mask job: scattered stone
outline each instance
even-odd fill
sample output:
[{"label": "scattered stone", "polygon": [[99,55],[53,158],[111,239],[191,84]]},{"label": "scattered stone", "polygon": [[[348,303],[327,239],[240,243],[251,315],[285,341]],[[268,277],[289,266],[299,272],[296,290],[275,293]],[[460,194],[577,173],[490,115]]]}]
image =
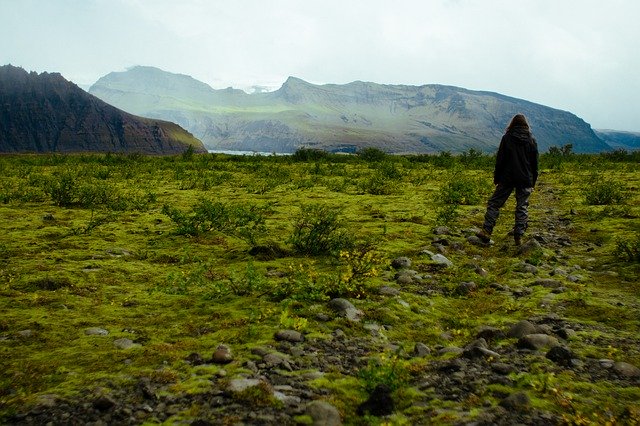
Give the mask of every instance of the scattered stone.
[{"label": "scattered stone", "polygon": [[546,357],[554,362],[559,365],[567,367],[571,366],[572,360],[575,357],[571,350],[566,347],[558,345],[553,347],[547,352]]},{"label": "scattered stone", "polygon": [[465,347],[462,354],[466,358],[472,359],[479,358],[491,358],[489,357],[497,358],[501,356],[497,353],[488,349],[486,340],[483,338],[479,338]]},{"label": "scattered stone", "polygon": [[487,326],[481,326],[476,336],[478,338],[482,338],[488,341],[500,339],[505,337],[504,332],[500,329],[495,327]]},{"label": "scattered stone", "polygon": [[423,357],[427,356],[431,353],[431,349],[426,345],[423,343],[419,342],[417,343],[416,343],[413,351],[413,355],[417,357]]},{"label": "scattered stone", "polygon": [[556,275],[563,276],[567,276],[568,274],[569,273],[565,270],[561,268],[555,268],[554,270],[550,272],[550,275],[554,276]]},{"label": "scattered stone", "polygon": [[628,363],[624,362],[615,362],[613,365],[613,370],[619,375],[628,378],[636,378],[640,377],[640,368]]},{"label": "scattered stone", "polygon": [[17,335],[22,338],[28,338],[33,336],[34,334],[34,332],[33,331],[29,329],[25,329],[17,332]]},{"label": "scattered stone", "polygon": [[115,400],[108,396],[100,396],[93,401],[93,407],[99,410],[100,411],[106,411],[110,409],[116,405],[116,404]]},{"label": "scattered stone", "polygon": [[467,241],[471,244],[479,246],[487,246],[492,244],[493,242],[493,240],[491,240],[487,243],[483,242],[479,237],[475,235],[472,235],[467,237]]},{"label": "scattered stone", "polygon": [[507,375],[517,370],[516,369],[515,367],[508,364],[499,362],[496,362],[491,364],[491,369],[498,374],[503,375]]},{"label": "scattered stone", "polygon": [[258,379],[251,379],[242,378],[230,380],[227,389],[230,392],[235,393],[239,393],[244,391],[250,388],[259,386],[263,382]]},{"label": "scattered stone", "polygon": [[400,294],[400,290],[397,289],[392,287],[387,286],[383,286],[379,289],[379,293],[380,295],[389,296],[397,296]]},{"label": "scattered stone", "polygon": [[433,232],[436,235],[449,235],[450,233],[450,229],[446,226],[439,226],[435,228]]},{"label": "scattered stone", "polygon": [[324,313],[319,313],[315,315],[315,319],[321,322],[326,322],[330,320],[331,319],[330,316]]},{"label": "scattered stone", "polygon": [[392,397],[390,388],[384,384],[378,384],[372,392],[368,399],[357,407],[357,414],[361,416],[367,414],[367,413],[376,416],[384,416],[392,414],[394,410],[394,402]]},{"label": "scattered stone", "polygon": [[44,394],[39,396],[38,395],[36,402],[39,407],[46,408],[51,408],[55,407],[60,404],[59,397],[59,396],[55,394]]},{"label": "scattered stone", "polygon": [[42,220],[46,222],[55,221],[55,218],[53,214],[51,213],[46,213],[42,216]]},{"label": "scattered stone", "polygon": [[445,267],[449,267],[453,266],[453,263],[443,255],[438,253],[431,256],[431,260],[437,264],[437,265]]},{"label": "scattered stone", "polygon": [[576,333],[573,329],[569,328],[561,328],[556,331],[557,335],[563,339],[568,340],[574,337],[575,337]]},{"label": "scattered stone", "polygon": [[518,248],[518,252],[519,254],[523,254],[538,250],[542,248],[541,244],[534,238],[532,238],[521,244]]},{"label": "scattered stone", "polygon": [[280,330],[275,333],[275,339],[279,341],[286,341],[294,343],[304,342],[304,336],[299,332],[295,330]]},{"label": "scattered stone", "polygon": [[282,367],[288,370],[291,370],[291,367],[287,360],[287,357],[283,354],[274,352],[268,354],[263,357],[263,362],[266,364],[267,368]]},{"label": "scattered stone", "polygon": [[521,349],[525,349],[538,350],[547,347],[552,347],[560,345],[558,341],[555,337],[539,333],[535,334],[531,334],[521,337],[517,342],[516,346]]},{"label": "scattered stone", "polygon": [[604,368],[609,369],[613,367],[614,363],[614,361],[609,359],[601,359],[598,361],[601,367]]},{"label": "scattered stone", "polygon": [[552,288],[550,289],[558,288],[562,286],[561,282],[558,281],[553,279],[539,279],[530,284],[532,285],[530,286],[541,286],[547,288]]},{"label": "scattered stone", "polygon": [[439,367],[439,370],[446,373],[449,373],[461,371],[465,367],[465,363],[461,360],[457,358],[453,359]]},{"label": "scattered stone", "polygon": [[108,335],[110,333],[106,330],[98,327],[91,327],[84,330],[85,335],[104,336]]},{"label": "scattered stone", "polygon": [[329,303],[329,307],[335,311],[341,316],[347,318],[348,320],[356,322],[359,321],[364,314],[361,310],[355,308],[355,306],[345,299],[341,298],[334,298]]},{"label": "scattered stone", "polygon": [[212,356],[212,362],[216,364],[225,364],[230,363],[233,359],[233,355],[230,347],[226,345],[222,344],[217,347]]},{"label": "scattered stone", "polygon": [[116,348],[124,350],[132,348],[141,346],[140,344],[136,344],[131,340],[127,338],[120,338],[113,341],[114,345]]},{"label": "scattered stone", "polygon": [[463,295],[467,295],[477,289],[477,285],[473,282],[469,282],[463,282],[459,284],[456,288],[456,294]]},{"label": "scattered stone", "polygon": [[332,333],[334,339],[339,340],[344,340],[346,337],[346,335],[343,330],[339,329],[335,329]]},{"label": "scattered stone", "polygon": [[205,364],[204,360],[200,354],[196,352],[192,352],[192,353],[188,355],[185,359],[185,361],[195,366]]},{"label": "scattered stone", "polygon": [[514,267],[514,271],[516,272],[523,273],[528,273],[536,275],[538,273],[538,269],[537,267],[526,262],[521,262]]},{"label": "scattered stone", "polygon": [[464,351],[462,348],[453,346],[447,346],[449,347],[445,347],[438,350],[438,355],[442,355],[450,353],[459,355],[463,353]]},{"label": "scattered stone", "polygon": [[567,280],[574,283],[577,282],[583,281],[583,276],[578,274],[572,274],[574,275],[569,275],[567,278]]},{"label": "scattered stone", "polygon": [[406,285],[414,283],[418,283],[422,281],[422,278],[417,271],[407,269],[403,269],[398,272],[394,277],[396,279],[397,283],[402,285]]},{"label": "scattered stone", "polygon": [[411,260],[407,257],[398,257],[392,261],[391,266],[395,269],[403,269],[411,267]]},{"label": "scattered stone", "polygon": [[128,250],[120,248],[111,248],[113,249],[108,249],[107,248],[106,253],[112,257],[117,257],[115,258],[130,256],[131,254]]},{"label": "scattered stone", "polygon": [[500,401],[499,405],[508,410],[523,411],[529,408],[530,404],[530,400],[527,394],[523,392],[518,392],[513,394],[512,394]]},{"label": "scattered stone", "polygon": [[338,410],[332,405],[325,401],[316,400],[311,402],[306,406],[305,413],[307,416],[311,417],[313,426],[339,426],[343,424]]}]

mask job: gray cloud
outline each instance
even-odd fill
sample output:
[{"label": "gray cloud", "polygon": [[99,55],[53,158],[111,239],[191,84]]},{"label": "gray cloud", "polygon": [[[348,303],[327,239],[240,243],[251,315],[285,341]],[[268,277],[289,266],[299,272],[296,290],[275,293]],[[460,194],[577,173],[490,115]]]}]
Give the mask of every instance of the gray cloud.
[{"label": "gray cloud", "polygon": [[2,15],[0,29],[0,63],[10,63],[38,71],[57,71],[79,84],[90,84],[106,73],[139,64],[157,66],[169,71],[189,74],[216,87],[232,86],[250,89],[254,85],[277,87],[291,74],[315,83],[343,83],[360,80],[392,84],[449,84],[473,89],[494,91],[573,112],[596,127],[640,131],[639,109],[634,107],[640,94],[640,84],[635,72],[640,66],[637,43],[640,38],[640,28],[635,21],[640,14],[640,2],[633,0],[421,0],[304,0],[240,0],[230,1],[118,0],[0,0]]}]

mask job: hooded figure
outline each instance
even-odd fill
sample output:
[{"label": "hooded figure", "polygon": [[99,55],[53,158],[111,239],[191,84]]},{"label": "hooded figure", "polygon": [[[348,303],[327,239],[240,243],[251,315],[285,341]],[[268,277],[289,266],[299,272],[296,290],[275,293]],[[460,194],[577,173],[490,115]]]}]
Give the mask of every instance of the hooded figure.
[{"label": "hooded figure", "polygon": [[512,119],[503,136],[498,150],[494,172],[494,182],[496,188],[492,196],[488,200],[483,229],[477,236],[485,243],[489,243],[492,232],[498,218],[500,209],[514,190],[516,191],[516,201],[515,222],[513,233],[516,245],[520,244],[522,236],[527,228],[528,216],[528,201],[538,178],[538,152],[537,143],[531,133],[529,125],[524,115],[518,113]]}]

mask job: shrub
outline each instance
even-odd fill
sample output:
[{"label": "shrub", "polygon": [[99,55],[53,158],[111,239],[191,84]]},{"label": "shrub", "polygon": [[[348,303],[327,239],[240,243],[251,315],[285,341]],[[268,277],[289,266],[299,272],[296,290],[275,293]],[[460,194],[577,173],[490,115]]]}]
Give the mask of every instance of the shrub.
[{"label": "shrub", "polygon": [[373,195],[390,195],[397,191],[397,185],[385,178],[385,177],[379,170],[374,173],[366,178],[358,184],[358,188],[363,192]]},{"label": "shrub", "polygon": [[313,255],[319,255],[336,253],[341,250],[353,247],[354,241],[342,224],[342,222],[339,217],[339,211],[324,205],[306,205],[301,207],[301,212],[294,224],[294,229],[289,241],[293,246],[296,252],[300,254]]},{"label": "shrub", "polygon": [[367,366],[360,370],[358,375],[366,392],[370,394],[379,385],[385,385],[392,392],[401,388],[406,383],[409,378],[409,373],[404,361],[403,361],[396,355],[388,357],[383,353],[378,359],[374,358],[370,359]]},{"label": "shrub", "polygon": [[387,158],[387,154],[383,151],[379,149],[371,147],[367,147],[357,151],[356,154],[357,156],[365,161],[370,162],[379,162],[384,160]]},{"label": "shrub", "polygon": [[592,180],[584,191],[585,198],[588,205],[600,205],[621,204],[624,199],[624,195],[622,185],[615,181],[604,179],[592,179]]},{"label": "shrub", "polygon": [[298,148],[291,157],[294,161],[301,162],[316,161],[328,158],[329,157],[329,153],[325,151],[317,149],[307,148]]},{"label": "shrub", "polygon": [[640,262],[640,234],[637,234],[631,237],[620,239],[616,242],[616,246],[614,251],[614,255],[620,259],[626,262]]},{"label": "shrub", "polygon": [[206,199],[202,199],[192,207],[190,212],[186,213],[165,203],[161,211],[166,215],[178,226],[177,233],[181,235],[197,236],[214,230],[222,233],[240,238],[254,245],[258,237],[266,232],[265,219],[267,208],[253,205],[247,206],[225,204],[221,202],[214,202]]},{"label": "shrub", "polygon": [[480,200],[481,189],[479,183],[476,181],[463,175],[456,173],[449,178],[441,188],[439,194],[438,199],[445,204],[470,205],[477,204]]}]

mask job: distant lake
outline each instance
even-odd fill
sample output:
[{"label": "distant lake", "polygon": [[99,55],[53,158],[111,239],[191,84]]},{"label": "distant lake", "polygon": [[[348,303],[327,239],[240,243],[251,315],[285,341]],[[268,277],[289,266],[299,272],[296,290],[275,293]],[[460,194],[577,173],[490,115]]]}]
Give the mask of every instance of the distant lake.
[{"label": "distant lake", "polygon": [[274,155],[279,156],[287,156],[292,154],[290,153],[265,152],[253,151],[245,151],[225,150],[208,150],[209,153],[216,153],[232,155],[246,155],[269,156]]}]

